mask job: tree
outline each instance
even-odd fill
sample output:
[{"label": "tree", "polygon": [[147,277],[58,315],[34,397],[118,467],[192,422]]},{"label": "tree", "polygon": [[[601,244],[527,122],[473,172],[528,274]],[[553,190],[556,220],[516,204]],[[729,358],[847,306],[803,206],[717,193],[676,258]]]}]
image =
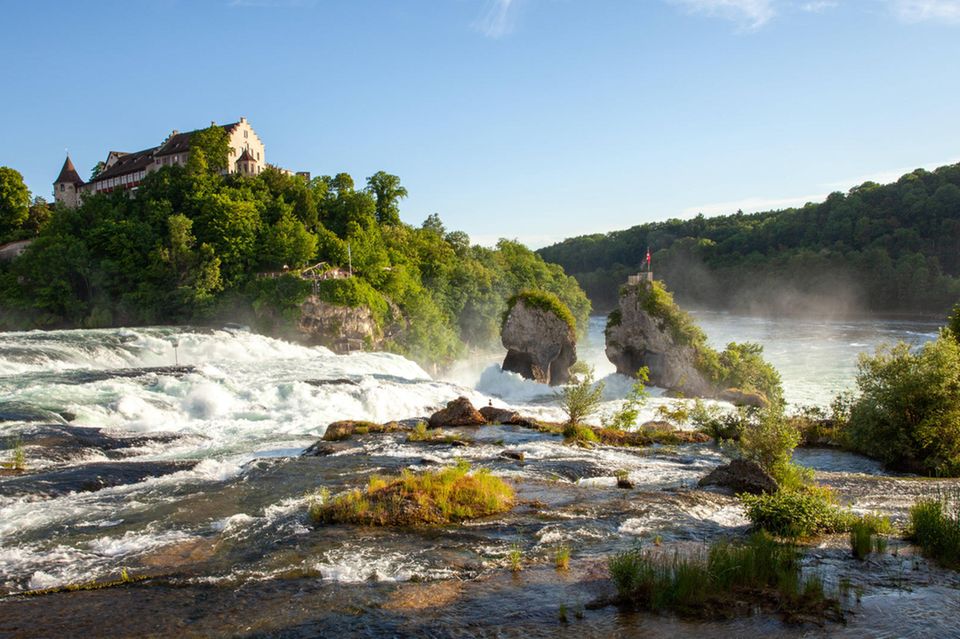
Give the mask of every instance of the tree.
[{"label": "tree", "polygon": [[376,217],[378,222],[383,225],[395,225],[400,223],[399,210],[399,200],[408,196],[407,189],[400,184],[400,177],[380,171],[367,178],[368,190],[376,197]]},{"label": "tree", "polygon": [[99,160],[94,166],[91,172],[90,181],[92,181],[97,178],[97,177],[106,167],[105,162]]},{"label": "tree", "polygon": [[202,150],[208,172],[215,173],[225,172],[228,166],[229,142],[229,136],[223,128],[217,125],[212,126],[193,132],[190,139],[191,156],[197,150]]},{"label": "tree", "polygon": [[28,219],[30,204],[30,193],[25,184],[22,175],[17,171],[8,167],[0,167],[0,238],[9,233],[19,230]]}]

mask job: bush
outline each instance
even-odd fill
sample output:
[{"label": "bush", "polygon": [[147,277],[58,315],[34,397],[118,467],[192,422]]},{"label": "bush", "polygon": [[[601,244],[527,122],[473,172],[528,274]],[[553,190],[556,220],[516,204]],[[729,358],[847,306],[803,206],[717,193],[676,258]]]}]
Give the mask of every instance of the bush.
[{"label": "bush", "polygon": [[857,381],[859,394],[850,407],[845,437],[853,449],[882,461],[891,468],[939,476],[960,476],[960,344],[945,330],[939,338],[914,351],[905,343],[879,349],[874,356],[861,356]]},{"label": "bush", "polygon": [[602,394],[605,386],[603,382],[594,383],[593,370],[586,366],[579,363],[570,368],[571,383],[563,388],[558,394],[562,409],[567,416],[567,424],[572,427],[581,425],[584,420],[597,413],[602,402]]},{"label": "bush", "polygon": [[787,484],[792,488],[797,488],[799,483],[805,483],[802,472],[792,464],[792,455],[801,438],[800,432],[790,420],[785,419],[782,408],[779,404],[774,404],[767,408],[760,410],[754,409],[750,414],[751,418],[742,429],[739,441],[739,450],[742,457],[756,462],[774,477],[781,485]]},{"label": "bush", "polygon": [[803,489],[793,490],[780,490],[775,494],[753,495],[743,494],[739,496],[746,509],[746,514],[754,526],[775,535],[793,538],[814,536],[819,534],[841,532],[849,530],[855,518],[852,514],[839,508],[829,489],[818,487],[808,487]]},{"label": "bush", "polygon": [[618,430],[629,430],[634,426],[641,409],[649,396],[645,384],[649,379],[649,371],[648,367],[642,367],[636,372],[635,381],[622,406],[608,418],[603,420],[603,428]]},{"label": "bush", "polygon": [[748,613],[757,603],[795,609],[824,604],[822,583],[803,583],[796,549],[792,546],[779,543],[765,533],[757,533],[744,544],[734,544],[727,541],[714,542],[707,550],[685,555],[675,552],[671,555],[647,552],[639,548],[615,555],[608,561],[609,572],[622,602],[650,611],[671,611],[686,615],[703,616],[716,604],[721,610],[721,614],[729,614],[731,608],[738,605]]},{"label": "bush", "polygon": [[925,555],[950,568],[960,568],[960,493],[954,493],[952,497],[942,496],[918,500],[910,510],[909,534],[911,539],[921,547]]},{"label": "bush", "polygon": [[470,465],[461,461],[456,466],[417,474],[406,470],[397,478],[371,477],[366,490],[356,489],[324,501],[310,504],[310,516],[316,523],[347,523],[377,526],[407,526],[438,525],[486,516],[510,510],[514,503],[514,491],[507,483],[484,470],[470,472]]}]

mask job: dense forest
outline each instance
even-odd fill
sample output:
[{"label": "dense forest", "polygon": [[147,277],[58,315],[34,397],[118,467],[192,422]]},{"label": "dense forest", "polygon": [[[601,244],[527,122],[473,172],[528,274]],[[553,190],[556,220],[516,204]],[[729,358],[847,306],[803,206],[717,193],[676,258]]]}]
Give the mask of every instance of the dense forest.
[{"label": "dense forest", "polygon": [[867,182],[844,193],[831,193],[824,202],[783,210],[667,221],[640,225],[621,231],[572,238],[539,251],[540,255],[575,276],[599,310],[616,306],[618,286],[640,268],[649,247],[653,255],[653,270],[685,304],[714,308],[789,313],[857,312],[934,314],[940,316],[960,298],[960,165],[950,165],[931,171],[917,170],[886,186]]},{"label": "dense forest", "polygon": [[511,295],[528,288],[552,291],[567,304],[583,327],[591,305],[575,280],[519,243],[503,240],[493,249],[472,245],[466,233],[446,230],[437,214],[429,216],[419,228],[400,222],[398,202],[408,194],[398,177],[380,171],[367,179],[365,188],[357,188],[347,173],[307,180],[269,167],[255,177],[223,173],[227,146],[217,126],[194,133],[188,165],[166,167],[148,175],[133,198],[123,192],[87,196],[76,210],[32,202],[18,172],[0,168],[0,241],[30,237],[35,239],[23,255],[9,263],[0,263],[0,329],[117,326],[235,321],[250,323],[260,330],[281,334],[298,314],[298,306],[312,291],[311,284],[296,275],[301,268],[323,261],[323,268],[352,269],[353,278],[325,282],[318,292],[321,298],[340,305],[369,307],[379,323],[402,322],[407,328],[385,346],[426,363],[451,361],[469,347],[498,342],[501,316]]}]

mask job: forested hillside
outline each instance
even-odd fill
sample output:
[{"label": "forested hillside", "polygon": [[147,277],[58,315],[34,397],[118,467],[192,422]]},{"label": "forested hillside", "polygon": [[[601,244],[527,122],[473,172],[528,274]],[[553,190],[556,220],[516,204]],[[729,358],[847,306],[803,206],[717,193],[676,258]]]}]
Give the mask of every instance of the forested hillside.
[{"label": "forested hillside", "polygon": [[[297,269],[323,261],[322,269],[352,270],[353,278],[325,282],[319,292],[328,303],[370,307],[378,322],[405,326],[387,347],[425,362],[449,362],[469,346],[499,342],[500,319],[509,297],[526,288],[548,290],[561,297],[584,327],[591,306],[576,281],[517,242],[501,241],[495,249],[473,246],[464,232],[448,232],[435,214],[417,228],[399,221],[399,201],[407,195],[398,177],[379,171],[360,189],[347,173],[308,180],[269,168],[257,176],[221,175],[225,147],[212,127],[193,144],[187,167],[169,166],[148,175],[133,198],[122,192],[87,196],[79,208],[53,207],[50,217],[34,224],[26,188],[6,189],[18,195],[0,202],[6,238],[34,237],[28,251],[11,263],[0,263],[0,329],[115,326],[220,321],[250,322],[264,331],[278,333],[297,316],[298,305],[311,291],[311,284],[297,277]],[[6,169],[10,181],[22,180],[14,170]]]},{"label": "forested hillside", "polygon": [[640,267],[649,246],[653,254],[653,269],[684,303],[715,308],[795,313],[831,311],[942,314],[960,299],[960,165],[950,165],[932,171],[917,170],[886,186],[867,182],[845,193],[833,193],[823,202],[784,210],[667,221],[640,225],[622,231],[572,238],[539,251],[540,255],[574,275],[599,310],[615,307],[618,286]]}]

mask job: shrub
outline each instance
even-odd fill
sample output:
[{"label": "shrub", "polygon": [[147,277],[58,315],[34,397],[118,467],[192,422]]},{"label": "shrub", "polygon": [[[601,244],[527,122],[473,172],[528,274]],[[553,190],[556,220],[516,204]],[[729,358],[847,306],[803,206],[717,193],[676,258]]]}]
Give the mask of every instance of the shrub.
[{"label": "shrub", "polygon": [[355,489],[328,500],[311,504],[310,515],[316,523],[348,523],[378,526],[405,526],[436,525],[482,517],[509,510],[514,505],[514,490],[505,482],[484,469],[473,472],[465,461],[454,466],[417,474],[406,470],[397,478],[385,478],[374,475],[369,480],[366,490]]},{"label": "shrub", "polygon": [[850,444],[855,450],[876,458],[893,468],[931,475],[946,476],[960,476],[960,378],[960,344],[945,331],[939,338],[914,351],[905,343],[879,348],[874,356],[861,356],[857,381],[859,395],[850,407],[847,435]]},{"label": "shrub", "polygon": [[603,420],[603,427],[618,430],[629,430],[635,423],[642,407],[649,396],[645,384],[649,379],[649,371],[648,367],[642,367],[636,372],[635,381],[622,406],[608,418]]},{"label": "shrub", "polygon": [[818,487],[808,487],[801,489],[782,489],[773,494],[753,495],[743,494],[739,496],[746,509],[746,513],[753,525],[770,533],[785,537],[808,537],[825,533],[843,532],[848,530],[855,519],[853,515],[839,508],[829,489]]},{"label": "shrub", "polygon": [[690,412],[690,421],[697,428],[719,442],[737,441],[746,427],[751,412],[757,410],[749,407],[738,407],[734,412],[727,412],[717,405],[709,405],[697,398]]},{"label": "shrub", "polygon": [[567,416],[567,424],[574,426],[582,424],[584,420],[596,414],[602,402],[602,395],[604,388],[604,382],[594,382],[593,370],[585,365],[579,365],[579,363],[570,368],[572,380],[570,384],[564,387],[558,394],[562,409]]},{"label": "shrub", "polygon": [[796,549],[792,546],[779,543],[765,533],[758,533],[741,545],[722,540],[714,543],[706,550],[683,555],[675,551],[672,555],[636,549],[614,555],[608,562],[608,569],[621,601],[645,610],[658,611],[671,611],[686,615],[703,616],[713,605],[717,605],[727,615],[731,607],[748,603],[746,613],[758,603],[777,607],[800,608],[810,604],[822,604],[825,600],[821,583],[801,582],[801,572]]},{"label": "shrub", "polygon": [[569,422],[564,426],[563,433],[564,439],[566,443],[573,443],[587,446],[599,442],[599,437],[594,429],[585,425]]},{"label": "shrub", "polygon": [[950,497],[942,495],[938,497],[918,500],[910,510],[909,534],[911,539],[920,546],[925,555],[950,568],[960,568],[960,493],[955,493]]},{"label": "shrub", "polygon": [[558,570],[568,570],[569,566],[571,551],[570,547],[566,545],[561,545],[557,547],[555,557],[555,565]]},{"label": "shrub", "polygon": [[781,484],[788,488],[798,488],[810,481],[810,475],[791,463],[793,452],[801,439],[800,431],[792,421],[785,419],[781,405],[773,404],[764,409],[754,409],[749,412],[751,419],[747,420],[742,429],[738,445],[741,456],[757,463],[773,476]]}]

